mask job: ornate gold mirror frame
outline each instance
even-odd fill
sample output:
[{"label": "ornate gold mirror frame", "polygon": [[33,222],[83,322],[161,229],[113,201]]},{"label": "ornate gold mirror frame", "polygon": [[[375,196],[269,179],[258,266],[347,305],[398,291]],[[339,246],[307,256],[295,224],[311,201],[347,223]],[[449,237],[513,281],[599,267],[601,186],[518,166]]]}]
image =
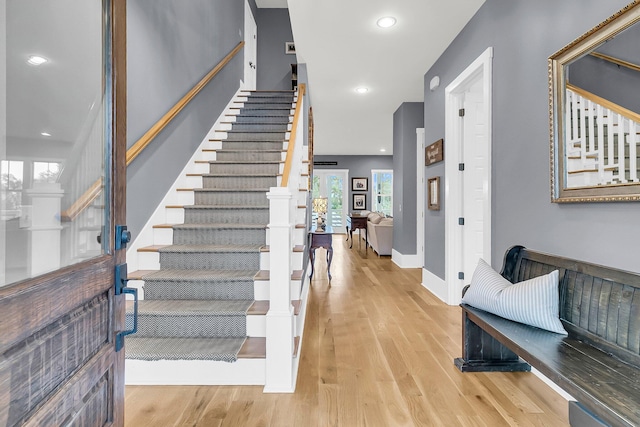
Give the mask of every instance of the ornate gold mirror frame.
[{"label": "ornate gold mirror frame", "polygon": [[[616,116],[615,120],[626,123],[640,122],[640,112],[631,111],[590,93],[571,86],[569,82],[569,65],[588,55],[611,61],[595,51],[640,21],[640,0],[635,0],[620,11],[562,49],[549,58],[549,79],[551,186],[551,200],[556,203],[579,202],[640,201],[640,172],[629,173],[634,163],[640,170],[640,134],[634,137],[637,154],[633,157],[631,148],[618,145],[618,140],[627,141],[626,133],[619,138],[610,131],[615,125],[607,116]],[[598,174],[596,178],[579,178],[579,173],[586,177],[586,173]],[[572,166],[574,161],[581,157],[584,162],[579,166]],[[615,169],[614,164],[626,164],[628,169]],[[620,60],[615,66],[629,67]],[[576,98],[584,96],[589,98],[580,98],[583,105],[574,109],[581,101]],[[585,112],[587,103],[594,113]],[[627,157],[624,162],[618,163],[618,158]],[[607,142],[608,133],[613,134]],[[598,106],[601,100],[605,107]],[[589,134],[593,140],[588,142]],[[607,111],[616,112],[607,115]],[[635,87],[639,94],[640,88]],[[640,70],[635,70],[640,75]]]}]

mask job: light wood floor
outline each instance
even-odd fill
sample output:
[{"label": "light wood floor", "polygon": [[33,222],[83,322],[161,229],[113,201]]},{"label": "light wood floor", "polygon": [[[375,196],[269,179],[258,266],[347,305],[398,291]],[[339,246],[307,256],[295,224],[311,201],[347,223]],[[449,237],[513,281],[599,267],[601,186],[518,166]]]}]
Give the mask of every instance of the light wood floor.
[{"label": "light wood floor", "polygon": [[334,252],[331,284],[327,281],[325,257],[321,248],[316,259],[316,274],[312,280],[296,392],[288,395],[262,394],[262,387],[200,386],[126,387],[125,422],[128,427],[201,426],[466,426],[568,426],[567,402],[531,373],[461,373],[454,367],[453,358],[461,355],[460,330],[461,316],[459,308],[445,305],[422,287],[420,269],[400,269],[387,257],[378,257],[369,250],[366,256],[357,241],[350,251],[341,234],[334,237]]}]

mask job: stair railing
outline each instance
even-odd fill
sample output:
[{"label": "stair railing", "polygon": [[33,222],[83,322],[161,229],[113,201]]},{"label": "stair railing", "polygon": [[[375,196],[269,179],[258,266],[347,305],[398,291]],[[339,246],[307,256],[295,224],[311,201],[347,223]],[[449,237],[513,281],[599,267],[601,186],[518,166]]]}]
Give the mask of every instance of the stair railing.
[{"label": "stair railing", "polygon": [[307,184],[302,185],[302,180],[304,129],[303,117],[305,85],[299,84],[294,117],[287,147],[287,153],[280,186],[271,188],[267,195],[270,207],[269,238],[270,282],[270,307],[266,317],[266,353],[265,392],[294,392],[297,368],[293,358],[295,333],[294,311],[291,301],[291,283],[294,228],[298,202],[297,197],[302,187],[306,189]]},{"label": "stair railing", "polygon": [[567,83],[565,118],[569,125],[566,141],[568,184],[572,187],[634,182],[638,182],[638,164],[637,160],[640,125],[640,114],[634,112],[576,86]]},{"label": "stair railing", "polygon": [[[246,42],[242,41],[213,68],[190,90],[161,118],[139,139],[127,150],[126,157],[126,165],[128,166],[153,140],[186,106],[235,56],[243,47]],[[72,221],[84,211],[87,207],[91,205],[102,192],[102,178],[100,178],[92,183],[86,191],[75,201],[65,211],[61,212],[61,220],[67,222]],[[100,191],[95,191],[97,187]]]}]

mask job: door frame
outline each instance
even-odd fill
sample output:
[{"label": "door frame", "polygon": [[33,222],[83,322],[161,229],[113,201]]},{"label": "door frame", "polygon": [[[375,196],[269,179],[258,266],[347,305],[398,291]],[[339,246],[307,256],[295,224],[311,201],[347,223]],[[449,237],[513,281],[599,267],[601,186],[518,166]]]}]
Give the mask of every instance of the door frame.
[{"label": "door frame", "polygon": [[424,264],[424,237],[425,232],[424,227],[425,223],[424,212],[425,201],[424,200],[424,196],[426,192],[426,188],[424,180],[425,172],[424,158],[425,140],[425,128],[416,128],[417,151],[416,156],[417,161],[416,170],[416,204],[417,208],[416,217],[416,252],[420,268],[423,268]]},{"label": "door frame", "polygon": [[245,43],[244,50],[244,65],[243,88],[246,90],[255,90],[257,86],[257,24],[248,0],[245,1],[244,16],[244,39]]},{"label": "door frame", "polygon": [[492,221],[491,212],[491,170],[492,124],[491,118],[492,104],[492,68],[493,48],[489,47],[474,61],[451,83],[445,88],[445,141],[447,141],[447,155],[445,159],[445,278],[447,289],[447,303],[453,305],[459,304],[461,299],[461,292],[464,285],[470,282],[471,278],[458,279],[458,273],[463,255],[463,249],[459,243],[462,239],[462,229],[458,222],[462,208],[460,196],[463,182],[458,166],[462,159],[463,143],[467,144],[463,137],[464,131],[459,115],[459,110],[464,106],[464,92],[481,78],[483,87],[483,115],[487,124],[486,131],[487,174],[486,178],[488,183],[486,193],[487,201],[483,215],[483,259],[491,265],[491,225]]}]

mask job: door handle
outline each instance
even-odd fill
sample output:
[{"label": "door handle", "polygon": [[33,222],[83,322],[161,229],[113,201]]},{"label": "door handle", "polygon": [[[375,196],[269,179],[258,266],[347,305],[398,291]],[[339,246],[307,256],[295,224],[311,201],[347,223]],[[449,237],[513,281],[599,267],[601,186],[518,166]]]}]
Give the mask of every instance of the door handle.
[{"label": "door handle", "polygon": [[128,281],[127,274],[127,263],[121,264],[115,266],[115,295],[129,294],[134,296],[134,310],[133,325],[132,329],[121,331],[116,334],[115,343],[115,349],[118,353],[124,346],[124,337],[128,335],[136,333],[138,328],[138,288],[129,287],[125,286]]}]

